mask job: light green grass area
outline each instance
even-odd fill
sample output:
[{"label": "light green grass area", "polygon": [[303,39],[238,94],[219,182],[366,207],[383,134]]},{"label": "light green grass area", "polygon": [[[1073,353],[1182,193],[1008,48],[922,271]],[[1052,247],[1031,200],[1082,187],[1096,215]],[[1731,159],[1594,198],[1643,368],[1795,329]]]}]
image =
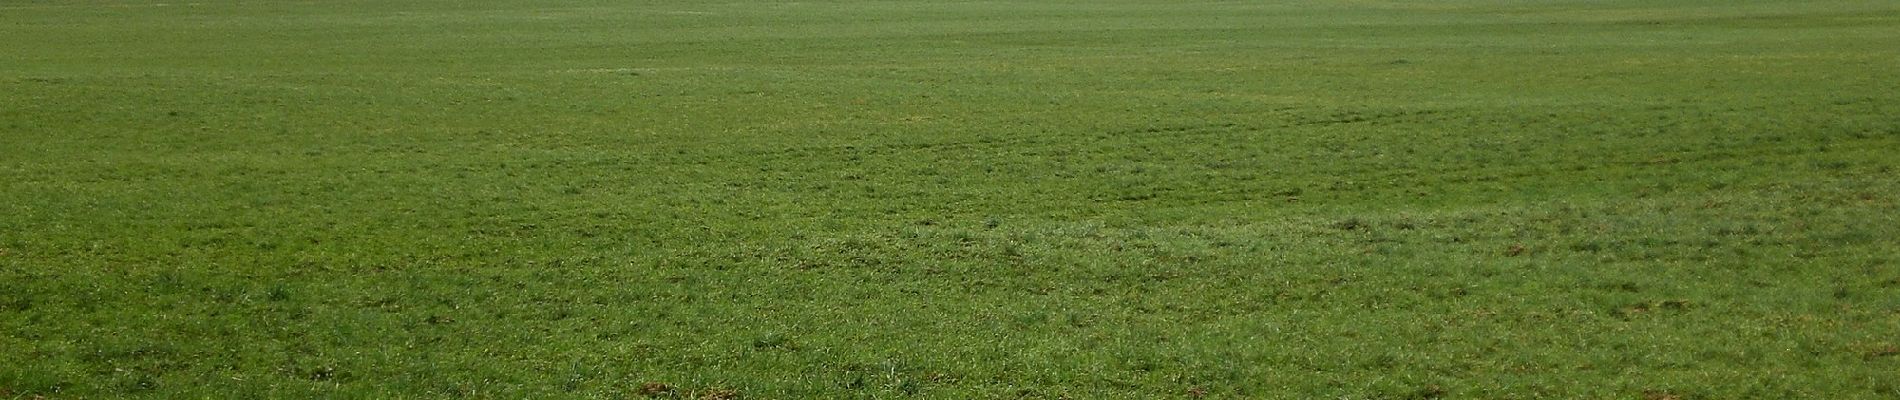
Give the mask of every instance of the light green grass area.
[{"label": "light green grass area", "polygon": [[11,0],[0,12],[0,398],[934,398],[939,399],[1374,398],[1892,399],[1900,396],[1900,1],[877,1]]}]

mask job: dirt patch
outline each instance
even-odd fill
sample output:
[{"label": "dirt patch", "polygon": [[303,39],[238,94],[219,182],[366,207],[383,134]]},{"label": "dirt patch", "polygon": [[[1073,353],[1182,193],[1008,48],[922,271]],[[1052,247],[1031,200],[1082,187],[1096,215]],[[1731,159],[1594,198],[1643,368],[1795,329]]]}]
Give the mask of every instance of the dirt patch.
[{"label": "dirt patch", "polygon": [[1643,391],[1643,400],[1684,400],[1683,396],[1666,391],[1651,390]]},{"label": "dirt patch", "polygon": [[702,392],[698,398],[702,400],[735,400],[739,398],[739,394],[735,389],[719,388],[711,388]]},{"label": "dirt patch", "polygon": [[1900,345],[1889,345],[1877,347],[1868,351],[1863,354],[1863,358],[1867,360],[1873,360],[1898,356],[1900,356]]},{"label": "dirt patch", "polygon": [[649,397],[658,397],[667,396],[673,394],[676,390],[670,385],[659,382],[647,382],[640,385],[637,392],[641,395]]}]

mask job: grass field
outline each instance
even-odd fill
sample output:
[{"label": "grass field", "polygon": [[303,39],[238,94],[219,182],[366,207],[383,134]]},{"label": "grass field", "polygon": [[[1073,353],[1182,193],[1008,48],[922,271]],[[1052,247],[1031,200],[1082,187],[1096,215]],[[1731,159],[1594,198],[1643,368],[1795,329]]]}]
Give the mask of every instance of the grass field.
[{"label": "grass field", "polygon": [[177,1],[5,0],[0,13],[0,398],[937,398],[941,399],[1346,398],[1900,399],[1900,1],[904,1],[690,2],[686,1],[190,0]]}]

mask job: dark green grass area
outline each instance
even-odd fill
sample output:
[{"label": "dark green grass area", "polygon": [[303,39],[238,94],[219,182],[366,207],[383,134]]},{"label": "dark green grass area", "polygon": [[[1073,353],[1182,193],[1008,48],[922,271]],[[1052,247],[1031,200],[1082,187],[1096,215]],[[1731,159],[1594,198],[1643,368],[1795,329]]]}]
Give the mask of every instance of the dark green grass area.
[{"label": "dark green grass area", "polygon": [[1061,1],[985,2],[209,1],[15,1],[0,3],[0,400],[19,398],[1236,398],[1594,398],[1677,399],[1900,398],[1900,3],[1884,1],[1343,1],[1285,2]]}]

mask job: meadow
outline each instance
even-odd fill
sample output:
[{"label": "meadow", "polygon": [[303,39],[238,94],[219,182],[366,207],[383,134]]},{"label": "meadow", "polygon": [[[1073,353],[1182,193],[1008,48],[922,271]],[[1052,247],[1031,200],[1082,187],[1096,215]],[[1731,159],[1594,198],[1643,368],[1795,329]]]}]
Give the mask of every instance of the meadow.
[{"label": "meadow", "polygon": [[1900,399],[1900,2],[1850,0],[1028,1],[188,0],[7,0],[0,15],[0,399],[93,398],[1255,399],[1606,398],[1647,399]]}]

